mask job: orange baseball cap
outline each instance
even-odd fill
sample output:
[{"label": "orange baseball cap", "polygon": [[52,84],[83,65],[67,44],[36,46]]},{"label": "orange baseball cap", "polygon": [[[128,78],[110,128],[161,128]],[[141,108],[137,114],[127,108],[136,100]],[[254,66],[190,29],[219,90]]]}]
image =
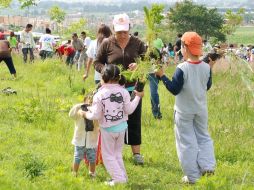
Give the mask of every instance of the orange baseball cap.
[{"label": "orange baseball cap", "polygon": [[188,48],[189,50],[192,55],[196,55],[198,56],[202,55],[202,38],[195,32],[185,32],[182,37],[181,40]]}]

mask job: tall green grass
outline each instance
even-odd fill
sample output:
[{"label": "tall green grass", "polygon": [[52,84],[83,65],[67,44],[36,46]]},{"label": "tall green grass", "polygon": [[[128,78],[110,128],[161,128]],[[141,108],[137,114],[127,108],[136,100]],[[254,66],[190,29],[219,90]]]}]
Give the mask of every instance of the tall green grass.
[{"label": "tall green grass", "polygon": [[[0,94],[0,189],[16,190],[41,189],[59,190],[66,189],[111,189],[102,183],[107,180],[108,176],[103,166],[97,166],[97,176],[94,181],[89,178],[87,168],[82,164],[78,178],[74,178],[71,174],[71,167],[73,156],[73,146],[71,142],[75,123],[68,116],[68,112],[72,105],[82,101],[82,88],[88,91],[94,87],[92,73],[87,82],[82,81],[82,72],[78,72],[74,69],[71,70],[62,63],[56,60],[42,62],[38,61],[31,65],[23,64],[20,57],[15,56],[15,64],[18,76],[18,80],[12,80],[5,65],[1,62],[0,69],[0,89],[10,86],[17,91],[17,95],[8,95]],[[143,143],[141,149],[146,164],[142,167],[133,165],[130,147],[124,146],[124,160],[129,178],[129,183],[117,186],[112,189],[199,189],[254,189],[254,131],[253,126],[254,120],[253,97],[244,84],[239,73],[231,70],[221,72],[217,72],[213,78],[213,87],[208,93],[209,119],[210,132],[214,142],[217,162],[216,173],[213,177],[204,177],[195,185],[185,185],[181,183],[182,172],[176,154],[173,126],[173,112],[174,98],[161,83],[159,89],[163,119],[159,121],[152,118],[148,84],[145,89],[145,96],[143,100],[142,133]],[[175,68],[170,66],[166,72],[170,78]]]}]

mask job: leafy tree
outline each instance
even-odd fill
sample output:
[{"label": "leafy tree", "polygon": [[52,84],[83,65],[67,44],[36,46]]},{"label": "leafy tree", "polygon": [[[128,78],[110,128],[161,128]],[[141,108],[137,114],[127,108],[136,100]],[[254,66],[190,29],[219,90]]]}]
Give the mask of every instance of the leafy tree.
[{"label": "leafy tree", "polygon": [[202,5],[198,5],[189,0],[184,0],[183,2],[177,3],[176,3],[174,7],[170,8],[170,10],[168,14],[168,18],[170,26],[178,32],[185,33],[183,32],[190,31],[194,31],[205,37],[206,39],[210,37],[215,37],[219,39],[221,41],[225,41],[225,36],[221,30],[223,26],[224,21],[223,20],[223,16],[218,13],[217,9],[208,9]]},{"label": "leafy tree", "polygon": [[38,2],[37,0],[19,0],[19,1],[21,5],[21,7],[20,5],[21,9],[28,8],[31,6],[36,6]]},{"label": "leafy tree", "polygon": [[49,13],[48,11],[51,20],[56,22],[57,24],[57,33],[59,29],[59,25],[64,21],[66,14],[66,12],[59,7],[57,6],[53,6],[49,11]]},{"label": "leafy tree", "polygon": [[82,31],[86,31],[87,32],[85,29],[86,21],[84,18],[81,18],[79,21],[71,23],[65,31],[65,35],[70,35],[70,34],[75,32],[76,33],[80,34]]},{"label": "leafy tree", "polygon": [[227,10],[224,16],[225,18],[225,22],[226,22],[223,27],[223,32],[224,32],[228,35],[232,35],[243,21],[244,17],[245,10],[242,8],[238,10],[237,13],[233,13],[233,11],[231,10]]},{"label": "leafy tree", "polygon": [[146,33],[146,41],[148,42],[148,46],[150,46],[153,40],[155,39],[156,33],[160,31],[159,28],[159,26],[164,18],[164,17],[162,14],[162,13],[164,9],[164,5],[160,4],[152,4],[151,8],[149,10],[145,5],[144,10],[145,15]]},{"label": "leafy tree", "polygon": [[9,7],[9,6],[12,1],[13,0],[0,0],[0,7],[7,8],[5,7]]},{"label": "leafy tree", "polygon": [[[40,1],[38,0],[19,0],[21,9],[35,5],[38,5],[36,4]],[[5,7],[3,8],[9,7],[12,1],[13,0],[0,0],[0,7]]]}]

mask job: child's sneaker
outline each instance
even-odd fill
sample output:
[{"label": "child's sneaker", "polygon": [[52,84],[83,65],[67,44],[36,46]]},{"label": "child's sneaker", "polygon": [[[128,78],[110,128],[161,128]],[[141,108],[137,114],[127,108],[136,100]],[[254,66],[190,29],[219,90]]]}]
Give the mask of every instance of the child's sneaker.
[{"label": "child's sneaker", "polygon": [[133,155],[134,163],[138,165],[143,165],[144,163],[143,156],[139,154],[135,154]]},{"label": "child's sneaker", "polygon": [[193,182],[189,181],[188,177],[186,176],[185,175],[182,179],[182,183],[187,184],[194,184],[196,182]]},{"label": "child's sneaker", "polygon": [[77,177],[77,175],[78,177],[77,172],[72,171],[72,175],[75,177]]},{"label": "child's sneaker", "polygon": [[95,178],[96,177],[96,173],[94,172],[89,171],[89,174],[90,178]]},{"label": "child's sneaker", "polygon": [[112,180],[105,181],[104,184],[108,186],[114,186],[115,184],[113,180],[111,179]]}]

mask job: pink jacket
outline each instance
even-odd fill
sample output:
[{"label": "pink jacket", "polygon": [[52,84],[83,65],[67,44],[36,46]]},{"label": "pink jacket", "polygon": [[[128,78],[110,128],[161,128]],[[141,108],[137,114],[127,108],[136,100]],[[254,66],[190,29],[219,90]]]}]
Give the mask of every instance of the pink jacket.
[{"label": "pink jacket", "polygon": [[141,97],[135,96],[134,101],[130,101],[130,95],[128,91],[123,87],[118,84],[103,84],[102,86],[95,95],[93,99],[93,103],[86,115],[87,119],[94,120],[98,120],[99,122],[100,127],[106,128],[109,127],[120,124],[121,122],[129,120],[128,119],[128,115],[132,114],[136,108],[139,102],[140,98]]}]

